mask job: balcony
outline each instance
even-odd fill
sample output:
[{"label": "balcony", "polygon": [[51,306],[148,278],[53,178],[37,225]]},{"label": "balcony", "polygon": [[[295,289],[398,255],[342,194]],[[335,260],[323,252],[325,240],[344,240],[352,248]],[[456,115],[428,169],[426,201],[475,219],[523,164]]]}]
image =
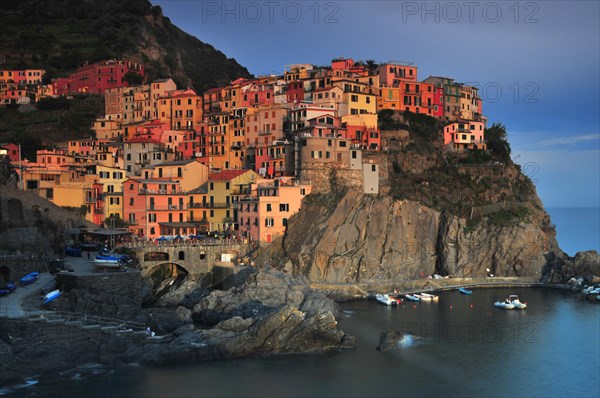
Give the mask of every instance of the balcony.
[{"label": "balcony", "polygon": [[202,202],[200,203],[189,203],[188,205],[188,209],[200,208],[213,209],[217,209],[221,208],[223,209],[227,209],[231,207],[232,203],[212,202],[214,203],[206,202]]},{"label": "balcony", "polygon": [[176,191],[170,190],[156,190],[140,188],[138,192],[141,195],[151,194],[154,195],[179,195],[184,193],[184,191],[179,189],[175,190]]}]

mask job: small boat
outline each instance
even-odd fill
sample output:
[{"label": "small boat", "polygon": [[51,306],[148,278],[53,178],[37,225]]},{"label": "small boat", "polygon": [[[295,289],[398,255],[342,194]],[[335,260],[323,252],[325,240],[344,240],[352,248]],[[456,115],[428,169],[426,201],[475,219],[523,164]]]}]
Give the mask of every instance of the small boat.
[{"label": "small boat", "polygon": [[59,297],[61,294],[60,290],[56,289],[48,293],[42,297],[43,303],[44,304],[46,304]]},{"label": "small boat", "polygon": [[509,302],[517,309],[524,309],[528,306],[526,305],[528,304],[520,302],[519,297],[516,295],[510,295],[508,299]]},{"label": "small boat", "polygon": [[421,300],[419,301],[432,301],[432,297],[429,297],[431,296],[420,293],[416,293],[413,295]]},{"label": "small boat", "polygon": [[411,301],[419,302],[421,299],[416,295],[409,294],[405,295],[406,299],[410,300]]},{"label": "small boat", "polygon": [[472,294],[472,290],[467,289],[463,287],[459,288],[458,291],[462,294],[470,295]]},{"label": "small boat", "polygon": [[94,251],[98,250],[98,244],[91,242],[84,242],[79,244],[81,250],[86,251]]},{"label": "small boat", "polygon": [[73,247],[66,247],[65,249],[65,253],[67,256],[76,257],[80,257],[82,256],[81,251],[81,249]]},{"label": "small boat", "polygon": [[0,289],[0,296],[7,295],[9,294],[16,289],[16,285],[13,281],[6,283],[6,285],[4,288]]},{"label": "small boat", "polygon": [[376,297],[377,301],[378,301],[381,303],[389,306],[398,304],[397,300],[393,298],[386,294],[377,294]]},{"label": "small boat", "polygon": [[495,306],[502,309],[513,309],[516,307],[507,299],[503,301],[498,301],[494,303],[494,307]]},{"label": "small boat", "polygon": [[427,301],[427,299],[428,299],[432,301],[438,301],[439,297],[436,295],[434,295],[426,293],[420,293],[421,297],[425,297]]},{"label": "small boat", "polygon": [[39,276],[39,273],[37,272],[32,272],[19,279],[19,282],[21,286],[29,285],[37,280]]},{"label": "small boat", "polygon": [[111,255],[97,255],[94,259],[89,262],[98,267],[105,268],[117,268],[123,265],[122,261],[122,257],[119,257]]}]

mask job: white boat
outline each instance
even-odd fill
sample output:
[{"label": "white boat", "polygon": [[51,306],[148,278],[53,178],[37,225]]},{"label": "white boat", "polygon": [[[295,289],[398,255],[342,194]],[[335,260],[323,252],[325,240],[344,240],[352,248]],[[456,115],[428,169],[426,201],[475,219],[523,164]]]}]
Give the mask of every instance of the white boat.
[{"label": "white boat", "polygon": [[504,309],[513,309],[516,307],[506,299],[505,301],[498,301],[494,303],[494,306]]},{"label": "white boat", "polygon": [[438,301],[439,297],[438,296],[426,293],[421,293],[421,296],[427,297],[431,299],[433,301]]},{"label": "white boat", "polygon": [[390,297],[389,295],[385,294],[378,294],[377,293],[376,298],[380,303],[390,306],[391,305],[397,305],[398,303],[396,299]]},{"label": "white boat", "polygon": [[91,259],[90,263],[97,267],[104,268],[118,268],[122,266],[122,262],[118,259],[101,256],[96,256],[92,261]]},{"label": "white boat", "polygon": [[418,298],[422,301],[432,301],[432,297],[429,295],[421,293],[415,293],[414,296]]},{"label": "white boat", "polygon": [[513,306],[517,309],[525,309],[527,306],[527,304],[525,303],[520,302],[520,301],[517,295],[510,295],[508,299]]}]

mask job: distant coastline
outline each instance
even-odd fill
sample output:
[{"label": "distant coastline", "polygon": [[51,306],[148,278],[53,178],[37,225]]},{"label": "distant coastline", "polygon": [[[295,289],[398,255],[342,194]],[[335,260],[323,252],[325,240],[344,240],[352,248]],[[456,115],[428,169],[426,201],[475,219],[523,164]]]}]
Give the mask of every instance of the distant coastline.
[{"label": "distant coastline", "polygon": [[570,256],[574,256],[579,251],[595,250],[600,252],[600,207],[547,207],[546,210],[550,214],[552,222],[556,225],[558,243],[560,248]]}]

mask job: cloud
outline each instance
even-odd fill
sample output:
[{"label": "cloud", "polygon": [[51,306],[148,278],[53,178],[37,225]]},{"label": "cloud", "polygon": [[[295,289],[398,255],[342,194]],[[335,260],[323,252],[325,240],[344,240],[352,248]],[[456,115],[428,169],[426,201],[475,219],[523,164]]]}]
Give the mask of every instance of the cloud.
[{"label": "cloud", "polygon": [[594,133],[592,134],[583,135],[575,136],[570,136],[558,137],[545,140],[539,142],[539,144],[544,146],[561,145],[574,145],[582,142],[595,141],[600,139],[600,133]]}]

